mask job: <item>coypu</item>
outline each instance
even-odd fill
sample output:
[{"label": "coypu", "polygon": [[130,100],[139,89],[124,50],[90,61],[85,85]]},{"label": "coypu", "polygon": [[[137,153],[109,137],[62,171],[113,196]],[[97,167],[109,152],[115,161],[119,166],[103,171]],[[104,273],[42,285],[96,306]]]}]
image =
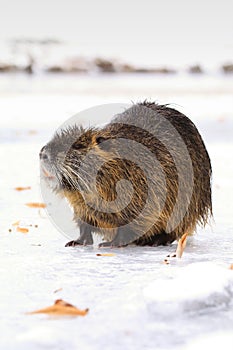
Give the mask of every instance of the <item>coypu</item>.
[{"label": "coypu", "polygon": [[80,230],[80,235],[78,239],[67,243],[66,246],[85,245],[93,244],[92,233],[98,233],[105,241],[98,246],[112,246],[116,247],[125,246],[130,243],[154,246],[168,244],[179,238],[185,233],[192,234],[195,230],[197,224],[205,225],[212,214],[211,191],[211,163],[203,141],[197,129],[190,119],[180,112],[165,105],[145,101],[134,105],[112,119],[110,123],[100,128],[85,128],[75,125],[57,132],[49,143],[42,148],[40,154],[42,174],[55,192],[65,197],[73,208],[74,219]]}]

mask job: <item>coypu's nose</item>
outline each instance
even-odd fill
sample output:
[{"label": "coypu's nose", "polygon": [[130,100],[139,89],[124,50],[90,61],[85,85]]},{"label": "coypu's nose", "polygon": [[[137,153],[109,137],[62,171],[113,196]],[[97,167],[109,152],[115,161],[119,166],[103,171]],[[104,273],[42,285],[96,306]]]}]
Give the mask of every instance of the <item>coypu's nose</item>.
[{"label": "coypu's nose", "polygon": [[48,157],[49,159],[47,152],[46,154],[46,150],[45,145],[41,150],[39,154],[40,159],[43,160],[48,160]]}]

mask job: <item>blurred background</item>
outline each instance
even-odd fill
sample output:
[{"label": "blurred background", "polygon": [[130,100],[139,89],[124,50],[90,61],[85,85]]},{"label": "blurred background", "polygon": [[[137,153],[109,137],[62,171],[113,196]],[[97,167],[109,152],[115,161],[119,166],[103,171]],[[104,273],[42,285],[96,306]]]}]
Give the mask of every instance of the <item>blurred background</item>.
[{"label": "blurred background", "polygon": [[29,73],[62,72],[113,72],[152,71],[184,72],[189,71],[193,73],[202,71],[210,73],[216,73],[222,70],[227,71],[226,65],[232,63],[232,3],[227,0],[213,2],[208,0],[204,2],[199,0],[195,1],[176,0],[172,2],[168,0],[149,0],[136,2],[131,0],[114,2],[105,0],[101,0],[97,2],[88,1],[60,0],[39,1],[21,0],[16,2],[13,0],[1,1],[1,12],[0,16],[1,28],[1,71],[25,71]]},{"label": "blurred background", "polygon": [[87,107],[97,104],[112,102],[136,102],[145,98],[176,105],[192,117],[217,117],[222,120],[228,116],[231,103],[233,69],[232,14],[232,4],[229,0],[215,1],[206,1],[164,0],[126,1],[120,0],[116,2],[101,0],[97,2],[88,1],[62,0],[37,1],[23,0],[18,1],[10,0],[6,1],[0,0],[0,98],[1,126],[18,129],[26,127],[56,127],[68,117]]},{"label": "blurred background", "polygon": [[68,0],[31,1],[27,0],[0,0],[0,110],[1,126],[5,128],[3,138],[7,135],[6,129],[37,128],[55,128],[67,118],[85,108],[98,104],[113,102],[136,102],[147,98],[163,103],[172,103],[194,118],[203,117],[226,119],[231,111],[232,79],[233,75],[232,4],[229,0],[216,1],[154,0],[137,1],[121,0],[116,2],[101,0],[97,2]]}]

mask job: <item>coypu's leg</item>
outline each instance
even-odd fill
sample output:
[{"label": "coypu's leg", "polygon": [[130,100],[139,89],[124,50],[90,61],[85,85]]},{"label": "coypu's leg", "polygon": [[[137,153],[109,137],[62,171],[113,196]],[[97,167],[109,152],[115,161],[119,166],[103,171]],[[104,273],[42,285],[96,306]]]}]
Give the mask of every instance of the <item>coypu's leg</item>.
[{"label": "coypu's leg", "polygon": [[108,242],[104,242],[99,244],[99,247],[124,247],[133,242],[137,239],[137,235],[129,226],[123,227],[125,226],[118,228],[117,232],[113,240]]},{"label": "coypu's leg", "polygon": [[71,246],[82,245],[92,245],[93,243],[93,239],[91,229],[91,227],[85,223],[80,225],[80,237],[76,240],[71,241],[66,244],[65,247]]}]

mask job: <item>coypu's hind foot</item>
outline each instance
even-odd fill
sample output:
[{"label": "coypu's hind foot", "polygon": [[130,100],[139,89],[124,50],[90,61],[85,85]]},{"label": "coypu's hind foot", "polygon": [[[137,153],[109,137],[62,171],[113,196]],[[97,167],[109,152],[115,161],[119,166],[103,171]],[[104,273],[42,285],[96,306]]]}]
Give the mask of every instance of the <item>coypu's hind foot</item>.
[{"label": "coypu's hind foot", "polygon": [[160,232],[162,233],[155,234],[154,236],[148,237],[142,237],[138,239],[138,240],[134,242],[136,245],[143,246],[165,246],[170,244],[174,241],[176,240],[176,235],[175,233],[171,233],[169,234],[165,232]]},{"label": "coypu's hind foot", "polygon": [[82,246],[89,245],[93,245],[93,239],[90,227],[88,225],[84,224],[83,223],[80,227],[80,236],[77,240],[73,240],[69,242],[64,246],[66,247],[71,246],[73,247],[79,245],[84,245]]},{"label": "coypu's hind foot", "polygon": [[99,248],[104,247],[110,247],[114,248],[125,247],[129,244],[133,242],[137,237],[136,233],[127,226],[126,227],[120,227],[117,232],[117,233],[112,241],[100,243],[99,246]]}]

